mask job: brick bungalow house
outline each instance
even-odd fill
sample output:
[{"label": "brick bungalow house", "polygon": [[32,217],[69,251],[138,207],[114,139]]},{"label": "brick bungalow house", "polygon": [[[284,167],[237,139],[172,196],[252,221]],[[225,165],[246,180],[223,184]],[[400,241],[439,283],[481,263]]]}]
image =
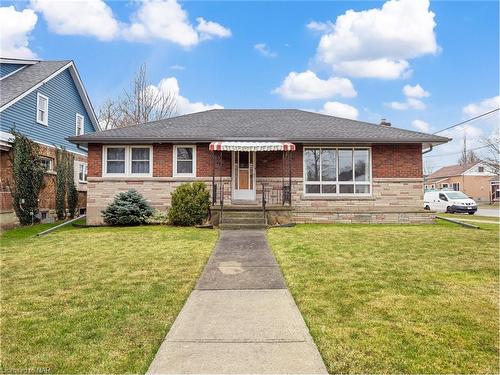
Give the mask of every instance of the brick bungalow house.
[{"label": "brick bungalow house", "polygon": [[169,208],[171,191],[184,182],[198,180],[206,182],[212,192],[212,213],[234,209],[248,211],[262,209],[263,199],[271,220],[284,216],[295,222],[428,222],[430,217],[423,209],[422,150],[449,141],[448,138],[395,128],[384,122],[379,125],[298,110],[241,110],[217,109],[129,127],[98,132],[69,138],[70,142],[89,148],[87,220],[90,224],[102,224],[101,211],[110,203],[118,192],[136,188],[156,209],[165,210]]},{"label": "brick bungalow house", "polygon": [[475,162],[442,167],[425,178],[425,189],[448,189],[461,191],[478,202],[489,202],[495,199],[494,181],[498,179],[495,174],[490,172],[485,164],[480,161]]},{"label": "brick bungalow house", "polygon": [[8,228],[18,223],[14,210],[10,188],[13,182],[12,157],[13,128],[40,145],[40,155],[46,169],[43,188],[39,197],[40,220],[44,222],[53,221],[55,217],[56,147],[64,147],[75,156],[75,181],[79,195],[79,209],[83,212],[86,208],[87,149],[71,143],[65,139],[69,136],[90,133],[100,129],[97,119],[74,62],[69,60],[57,61],[47,61],[5,58],[0,58],[0,202],[0,228]]}]

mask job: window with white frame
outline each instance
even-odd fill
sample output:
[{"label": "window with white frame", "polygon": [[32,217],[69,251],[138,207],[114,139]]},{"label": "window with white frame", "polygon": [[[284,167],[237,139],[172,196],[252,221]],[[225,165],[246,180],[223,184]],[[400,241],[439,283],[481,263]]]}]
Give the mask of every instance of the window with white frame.
[{"label": "window with white frame", "polygon": [[86,163],[80,163],[79,166],[78,178],[79,182],[87,182],[87,179],[88,167]]},{"label": "window with white frame", "polygon": [[174,176],[181,177],[196,177],[196,146],[192,146],[176,145],[174,148]]},{"label": "window with white frame", "polygon": [[53,171],[53,159],[48,157],[41,156],[40,159],[41,163],[45,170],[46,171]]},{"label": "window with white frame", "polygon": [[125,175],[130,176],[152,176],[152,146],[104,146],[104,174],[108,176],[121,176]]},{"label": "window with white frame", "polygon": [[371,148],[343,148],[321,147],[312,147],[310,148],[304,148],[304,191],[306,195],[367,195],[371,194]]},{"label": "window with white frame", "polygon": [[43,125],[48,125],[48,97],[39,93],[37,95],[37,115],[36,113],[37,122]]},{"label": "window with white frame", "polygon": [[449,188],[449,184],[447,183],[443,183],[442,186],[443,189],[448,189]]},{"label": "window with white frame", "polygon": [[84,116],[78,113],[76,115],[76,136],[83,135],[84,133]]},{"label": "window with white frame", "polygon": [[150,174],[150,147],[131,147],[131,174]]},{"label": "window with white frame", "polygon": [[460,184],[458,183],[453,183],[452,185],[452,189],[455,191],[459,191],[460,189]]}]

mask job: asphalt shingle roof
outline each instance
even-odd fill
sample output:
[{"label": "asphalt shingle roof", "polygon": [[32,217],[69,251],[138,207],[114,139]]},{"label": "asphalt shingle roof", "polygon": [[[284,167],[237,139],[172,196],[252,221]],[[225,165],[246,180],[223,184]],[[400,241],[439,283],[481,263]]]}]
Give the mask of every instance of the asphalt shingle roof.
[{"label": "asphalt shingle roof", "polygon": [[460,164],[442,167],[427,177],[429,179],[444,178],[446,177],[459,176],[480,162],[471,162],[473,163]]},{"label": "asphalt shingle roof", "polygon": [[41,61],[31,65],[29,65],[15,73],[1,80],[0,81],[0,107],[2,107],[16,98],[57,71],[70,62],[69,60],[64,60],[62,61]]},{"label": "asphalt shingle roof", "polygon": [[384,142],[405,143],[430,143],[437,144],[447,142],[448,138],[375,124],[293,109],[215,109],[171,118],[128,127],[109,130],[68,138],[74,143],[104,143],[163,142],[196,141],[200,142],[221,141],[279,141],[312,142],[361,142],[380,143]]}]

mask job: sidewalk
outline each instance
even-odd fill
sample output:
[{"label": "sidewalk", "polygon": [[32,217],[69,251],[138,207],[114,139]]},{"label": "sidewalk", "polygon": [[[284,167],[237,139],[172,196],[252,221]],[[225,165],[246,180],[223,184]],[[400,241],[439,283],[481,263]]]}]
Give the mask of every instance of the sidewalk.
[{"label": "sidewalk", "polygon": [[206,373],[233,374],[237,373],[284,374],[327,374],[326,369],[305,324],[285,283],[275,259],[268,246],[264,231],[221,231],[221,237],[195,289],[191,294],[157,353],[148,371],[149,374],[170,373]]}]

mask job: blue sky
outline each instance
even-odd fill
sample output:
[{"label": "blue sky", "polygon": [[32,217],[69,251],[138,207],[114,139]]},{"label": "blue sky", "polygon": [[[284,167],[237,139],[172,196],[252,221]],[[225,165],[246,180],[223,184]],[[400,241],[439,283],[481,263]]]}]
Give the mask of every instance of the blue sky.
[{"label": "blue sky", "polygon": [[[219,106],[227,108],[300,108],[373,122],[386,118],[398,127],[433,132],[472,116],[499,106],[499,6],[497,1],[443,1],[428,3],[424,0],[392,0],[385,2],[235,2],[118,1],[75,3],[35,0],[28,2],[2,2],[0,21],[2,29],[2,55],[48,59],[74,59],[94,106],[98,107],[108,97],[118,96],[142,63],[148,64],[151,81],[161,89],[175,90],[181,98],[181,111],[186,112]],[[480,138],[491,134],[499,124],[495,116],[446,133],[456,139],[451,144],[439,147],[425,159],[435,168],[458,159],[462,137],[466,133],[471,147],[477,147]]]}]

